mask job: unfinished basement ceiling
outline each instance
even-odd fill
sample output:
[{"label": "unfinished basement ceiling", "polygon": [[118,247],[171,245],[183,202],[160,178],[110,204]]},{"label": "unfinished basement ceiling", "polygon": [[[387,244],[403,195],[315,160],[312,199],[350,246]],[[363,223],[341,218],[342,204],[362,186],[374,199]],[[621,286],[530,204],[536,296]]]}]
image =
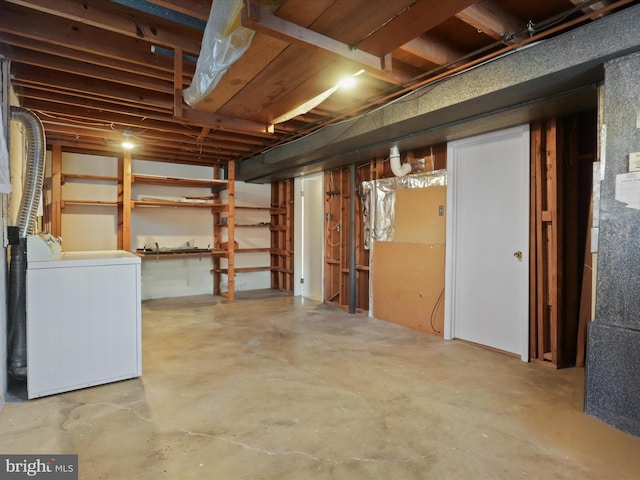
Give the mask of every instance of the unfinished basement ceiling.
[{"label": "unfinished basement ceiling", "polygon": [[[211,4],[210,0],[0,0],[0,54],[11,61],[12,82],[22,106],[36,111],[45,125],[48,144],[60,143],[65,150],[89,153],[120,154],[125,137],[136,143],[134,158],[180,163],[211,165],[242,161],[343,120],[359,116],[424,85],[539,38],[546,38],[595,21],[638,1],[525,0],[244,0],[241,23],[256,32],[246,53],[231,66],[211,92],[191,107],[182,100],[182,90],[190,86]],[[274,121],[362,70],[352,90],[339,89],[309,111],[279,123]]]}]

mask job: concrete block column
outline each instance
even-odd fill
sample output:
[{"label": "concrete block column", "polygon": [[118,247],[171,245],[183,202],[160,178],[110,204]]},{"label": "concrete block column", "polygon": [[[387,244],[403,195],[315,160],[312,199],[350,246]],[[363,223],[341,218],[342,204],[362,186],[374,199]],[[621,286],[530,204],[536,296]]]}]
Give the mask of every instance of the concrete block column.
[{"label": "concrete block column", "polygon": [[605,177],[601,186],[601,193],[598,271],[595,320],[589,327],[587,347],[585,406],[586,413],[633,435],[640,436],[640,209],[628,208],[625,203],[616,200],[616,175],[628,172],[628,154],[640,150],[640,54],[631,54],[605,63],[605,97],[604,122],[606,126]]}]

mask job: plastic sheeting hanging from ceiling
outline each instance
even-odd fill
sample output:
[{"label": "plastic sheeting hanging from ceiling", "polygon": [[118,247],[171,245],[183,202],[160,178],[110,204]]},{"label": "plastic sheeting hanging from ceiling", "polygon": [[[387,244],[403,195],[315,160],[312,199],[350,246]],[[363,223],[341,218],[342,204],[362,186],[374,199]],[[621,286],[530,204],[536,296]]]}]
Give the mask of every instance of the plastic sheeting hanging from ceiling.
[{"label": "plastic sheeting hanging from ceiling", "polygon": [[214,0],[202,40],[200,55],[197,61],[195,73],[190,86],[184,90],[183,95],[184,101],[191,106],[195,105],[212,92],[231,65],[243,55],[251,43],[255,32],[240,25],[240,11],[242,7],[242,0]]}]

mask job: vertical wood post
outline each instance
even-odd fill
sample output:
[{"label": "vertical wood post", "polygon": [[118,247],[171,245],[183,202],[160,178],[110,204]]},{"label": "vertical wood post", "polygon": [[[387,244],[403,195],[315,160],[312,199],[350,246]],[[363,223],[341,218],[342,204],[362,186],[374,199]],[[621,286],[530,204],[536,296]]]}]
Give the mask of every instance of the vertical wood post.
[{"label": "vertical wood post", "polygon": [[128,149],[118,159],[118,236],[117,241],[119,250],[131,251],[131,218],[132,196],[131,154]]},{"label": "vertical wood post", "polygon": [[235,286],[235,234],[234,230],[235,224],[235,164],[233,160],[229,160],[227,169],[228,185],[228,239],[228,265],[227,269],[228,275],[228,301],[234,301]]},{"label": "vertical wood post", "polygon": [[60,237],[62,234],[61,220],[62,200],[62,194],[61,190],[62,186],[62,148],[60,144],[53,144],[52,151],[51,203],[51,234],[56,237]]}]

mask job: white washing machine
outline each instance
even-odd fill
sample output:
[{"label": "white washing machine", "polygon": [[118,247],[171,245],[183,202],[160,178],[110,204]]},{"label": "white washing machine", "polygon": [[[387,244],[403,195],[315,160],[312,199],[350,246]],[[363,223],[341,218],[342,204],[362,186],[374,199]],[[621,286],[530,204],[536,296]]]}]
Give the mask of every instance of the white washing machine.
[{"label": "white washing machine", "polygon": [[59,243],[49,237],[34,235],[27,238],[26,310],[27,326],[27,390],[29,399],[121,380],[140,377],[142,369],[141,346],[141,304],[140,257],[125,251],[60,252]]}]

